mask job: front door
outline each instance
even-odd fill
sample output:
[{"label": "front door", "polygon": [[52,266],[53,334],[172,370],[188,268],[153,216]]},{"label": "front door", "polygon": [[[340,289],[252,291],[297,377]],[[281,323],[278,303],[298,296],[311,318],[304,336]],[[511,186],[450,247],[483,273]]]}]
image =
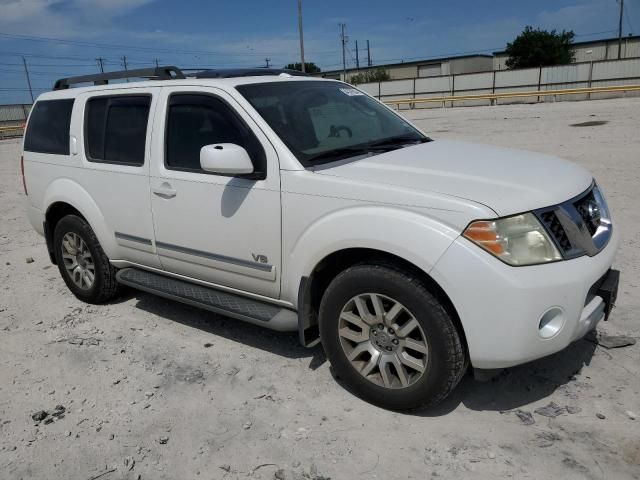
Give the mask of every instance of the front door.
[{"label": "front door", "polygon": [[[154,129],[150,178],[151,200],[157,250],[162,266],[166,271],[223,286],[277,299],[280,291],[281,239],[281,215],[279,166],[276,151],[263,133],[230,95],[220,89],[197,87],[164,87],[161,94]],[[254,176],[225,176],[204,172],[200,167],[200,150],[203,146],[218,143],[232,143],[244,147],[251,157],[255,172]]]}]

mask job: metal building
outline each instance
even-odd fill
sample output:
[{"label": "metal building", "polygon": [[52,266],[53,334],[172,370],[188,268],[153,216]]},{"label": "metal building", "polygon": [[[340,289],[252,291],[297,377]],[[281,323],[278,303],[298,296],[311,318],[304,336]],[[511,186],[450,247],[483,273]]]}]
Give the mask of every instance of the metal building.
[{"label": "metal building", "polygon": [[[574,42],[573,45],[575,52],[575,61],[576,63],[618,59],[618,37],[605,39],[579,42]],[[621,53],[620,59],[640,57],[640,36],[628,36],[622,38]],[[498,70],[507,70],[505,63],[508,57],[504,51],[494,52],[493,63],[493,69]]]},{"label": "metal building", "polygon": [[[490,71],[493,67],[493,57],[490,55],[466,55],[450,57],[433,58],[415,61],[381,65],[377,65],[370,67],[361,67],[360,69],[350,68],[346,69],[347,81],[353,76],[368,70],[372,70],[383,68],[389,73],[391,80],[401,79],[433,77],[444,75],[453,75],[483,71]],[[327,78],[345,80],[342,69],[338,70],[324,71],[315,75]]]}]

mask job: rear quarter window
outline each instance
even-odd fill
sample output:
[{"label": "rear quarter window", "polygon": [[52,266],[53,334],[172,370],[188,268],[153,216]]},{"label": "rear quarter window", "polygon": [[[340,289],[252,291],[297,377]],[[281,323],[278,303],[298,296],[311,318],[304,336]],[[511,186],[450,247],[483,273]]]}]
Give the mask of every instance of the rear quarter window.
[{"label": "rear quarter window", "polygon": [[60,100],[41,100],[36,103],[30,116],[25,136],[24,150],[32,152],[63,155],[69,155],[69,138],[72,108],[73,110],[74,99],[62,99]]}]

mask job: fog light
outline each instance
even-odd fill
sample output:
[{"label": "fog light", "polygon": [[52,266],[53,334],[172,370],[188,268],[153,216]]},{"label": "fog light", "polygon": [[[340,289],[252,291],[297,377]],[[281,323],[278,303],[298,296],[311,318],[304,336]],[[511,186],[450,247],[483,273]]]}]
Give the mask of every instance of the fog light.
[{"label": "fog light", "polygon": [[539,334],[541,337],[546,339],[551,338],[557,334],[562,328],[564,324],[564,317],[562,309],[558,307],[553,307],[543,314],[539,323]]}]

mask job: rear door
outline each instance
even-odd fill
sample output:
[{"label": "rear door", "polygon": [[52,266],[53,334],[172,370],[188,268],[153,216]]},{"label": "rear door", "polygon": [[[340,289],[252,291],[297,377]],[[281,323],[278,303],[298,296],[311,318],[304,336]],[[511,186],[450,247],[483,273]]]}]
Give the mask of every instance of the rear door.
[{"label": "rear door", "polygon": [[81,159],[83,167],[77,173],[78,181],[90,194],[104,216],[105,223],[114,236],[118,249],[110,260],[123,260],[155,268],[162,267],[155,252],[149,185],[149,152],[153,113],[156,105],[160,88],[152,87],[102,90],[79,95],[76,101],[72,123],[71,147]]},{"label": "rear door", "polygon": [[[227,287],[274,298],[279,297],[281,254],[281,215],[279,166],[276,151],[264,134],[231,95],[220,89],[204,87],[163,87],[154,129],[151,171],[151,199],[158,252],[164,269],[170,272]],[[200,168],[199,153],[203,146],[217,143],[233,143],[245,147],[251,158],[258,177],[226,176],[205,172]]]}]

